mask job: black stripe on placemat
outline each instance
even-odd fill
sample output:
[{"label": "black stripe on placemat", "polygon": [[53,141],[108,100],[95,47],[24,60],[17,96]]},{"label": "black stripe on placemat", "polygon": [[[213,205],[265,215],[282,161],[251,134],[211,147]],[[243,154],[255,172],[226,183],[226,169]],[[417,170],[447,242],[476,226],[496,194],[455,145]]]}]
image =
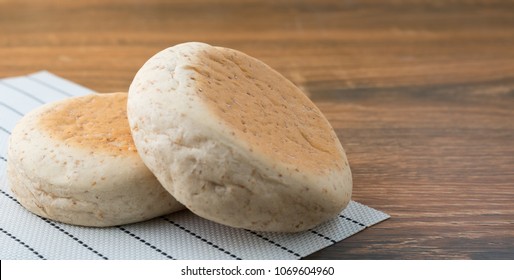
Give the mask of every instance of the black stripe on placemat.
[{"label": "black stripe on placemat", "polygon": [[35,78],[31,76],[24,76],[27,78],[51,89],[56,91],[69,97],[74,97],[71,94],[63,90],[52,85]]},{"label": "black stripe on placemat", "polygon": [[310,230],[310,232],[315,234],[320,237],[324,238],[324,239],[329,241],[333,243],[333,244],[337,243],[337,241],[325,235],[314,230]]},{"label": "black stripe on placemat", "polygon": [[0,106],[1,105],[17,114],[21,116],[25,115],[14,108],[2,102],[0,102]]},{"label": "black stripe on placemat", "polygon": [[21,206],[21,204],[13,197],[6,192],[4,190],[0,189],[0,193],[4,194],[5,196],[16,203]]},{"label": "black stripe on placemat", "polygon": [[340,218],[344,218],[346,220],[354,223],[367,228],[368,227],[364,224],[360,222],[350,218],[343,215],[339,215]]},{"label": "black stripe on placemat", "polygon": [[151,248],[159,253],[169,259],[176,260],[172,256],[167,254],[167,253],[153,245],[147,241],[133,233],[126,229],[120,226],[117,226],[118,229],[127,234]]},{"label": "black stripe on placemat", "polygon": [[251,233],[264,240],[271,244],[272,244],[289,253],[292,254],[297,257],[301,258],[302,256],[299,254],[284,246],[280,244],[279,244],[272,240],[256,232],[248,230],[246,230],[246,231]]},{"label": "black stripe on placemat", "polygon": [[[83,241],[73,235],[57,225],[56,223],[46,218],[36,215],[38,217],[47,223],[72,239],[84,247],[98,256],[105,260],[109,259],[88,245]],[[4,191],[0,189],[0,193],[4,194],[7,197],[21,206],[21,204],[13,197]]]},{"label": "black stripe on placemat", "polygon": [[0,160],[2,160],[6,162],[7,162],[7,159],[2,156],[0,156]]},{"label": "black stripe on placemat", "polygon": [[26,248],[38,257],[39,259],[46,260],[46,258],[39,253],[34,249],[21,240],[4,229],[0,227],[0,231],[7,235],[9,237],[17,242]]},{"label": "black stripe on placemat", "polygon": [[38,216],[39,217],[44,221],[50,225],[74,240],[85,248],[92,252],[96,255],[105,260],[107,260],[109,259],[102,254],[88,245],[83,241],[76,237],[72,234],[60,227],[54,222],[46,218]]},{"label": "black stripe on placemat", "polygon": [[177,223],[165,217],[161,218],[166,221],[184,231],[198,239],[204,242],[222,252],[237,260],[242,260],[242,259],[236,256],[236,255],[221,247],[202,237],[188,229]]},{"label": "black stripe on placemat", "polygon": [[31,94],[30,93],[23,90],[7,83],[4,81],[0,80],[0,83],[7,87],[8,87],[30,98],[42,104],[46,103],[42,100]]},{"label": "black stripe on placemat", "polygon": [[5,132],[10,135],[11,135],[11,132],[3,127],[1,126],[0,125],[0,130],[1,130]]}]

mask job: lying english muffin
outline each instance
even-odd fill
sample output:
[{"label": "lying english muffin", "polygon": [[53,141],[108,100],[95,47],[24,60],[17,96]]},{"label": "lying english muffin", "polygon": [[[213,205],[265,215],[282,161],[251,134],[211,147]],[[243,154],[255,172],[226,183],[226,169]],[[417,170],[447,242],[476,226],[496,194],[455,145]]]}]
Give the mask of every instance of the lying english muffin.
[{"label": "lying english muffin", "polygon": [[259,60],[232,49],[216,47],[201,43],[185,43],[161,51],[146,62],[136,75],[130,87],[128,101],[128,117],[135,144],[143,160],[167,190],[179,201],[196,214],[210,220],[234,227],[260,231],[295,232],[309,229],[335,216],[345,208],[351,198],[352,182],[350,168],[344,151],[332,127],[320,111],[300,90],[284,77]]},{"label": "lying english muffin", "polygon": [[104,227],[141,221],[179,210],[184,208],[161,185],[140,159],[133,142],[127,120],[126,113],[127,93],[113,93],[111,94],[92,94],[47,104],[24,116],[12,131],[8,153],[7,172],[10,186],[18,201],[27,209],[36,214],[53,220],[76,225]]}]

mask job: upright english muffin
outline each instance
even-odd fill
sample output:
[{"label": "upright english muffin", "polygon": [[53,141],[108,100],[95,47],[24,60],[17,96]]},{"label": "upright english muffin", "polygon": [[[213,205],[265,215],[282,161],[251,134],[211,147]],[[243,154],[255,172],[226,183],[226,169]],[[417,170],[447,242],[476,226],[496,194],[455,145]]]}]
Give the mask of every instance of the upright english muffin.
[{"label": "upright english muffin", "polygon": [[136,75],[129,89],[128,106],[128,117],[135,144],[144,162],[171,194],[193,212],[202,217],[234,227],[263,231],[295,232],[311,228],[333,217],[345,208],[351,197],[352,183],[350,168],[344,151],[332,127],[320,111],[296,86],[261,61],[235,50],[207,45],[202,43],[185,43],[163,50],[146,62]]}]

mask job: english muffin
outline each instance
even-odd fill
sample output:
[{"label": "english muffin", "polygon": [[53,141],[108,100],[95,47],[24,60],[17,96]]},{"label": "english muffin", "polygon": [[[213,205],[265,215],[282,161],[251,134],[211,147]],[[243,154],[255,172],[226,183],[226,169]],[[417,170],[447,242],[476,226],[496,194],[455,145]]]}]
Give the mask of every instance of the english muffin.
[{"label": "english muffin", "polygon": [[184,208],[162,186],[141,160],[133,143],[126,115],[126,107],[127,93],[114,93],[110,94],[95,94],[72,98],[44,105],[23,117],[12,131],[8,151],[7,173],[10,187],[18,200],[25,208],[36,214],[53,220],[76,225],[103,227],[138,222],[179,210]]},{"label": "english muffin", "polygon": [[342,211],[350,200],[352,188],[351,171],[343,148],[331,125],[312,101],[291,82],[261,61],[233,49],[212,46],[202,43],[184,43],[161,51],[147,61],[137,73],[129,89],[128,106],[128,118],[134,141],[142,159],[163,185],[176,199],[197,215],[216,222],[234,227],[260,231],[295,232],[309,229],[333,217]]}]

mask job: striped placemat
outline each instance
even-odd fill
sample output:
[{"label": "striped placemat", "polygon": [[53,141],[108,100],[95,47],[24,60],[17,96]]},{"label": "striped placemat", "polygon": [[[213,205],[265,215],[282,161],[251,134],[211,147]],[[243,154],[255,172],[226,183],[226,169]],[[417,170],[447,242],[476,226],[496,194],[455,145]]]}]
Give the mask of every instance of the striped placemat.
[{"label": "striped placemat", "polygon": [[18,202],[10,191],[6,178],[5,169],[8,159],[6,154],[9,135],[18,120],[26,113],[43,104],[73,96],[85,95],[94,91],[45,71],[41,71],[30,75],[0,79],[0,259],[299,259],[342,240],[362,230],[388,218],[386,214],[354,201],[336,218],[311,230],[294,234],[268,233],[230,228],[198,217],[188,211],[183,211],[144,222],[108,228],[92,228],[68,225],[37,216],[25,210]]}]

